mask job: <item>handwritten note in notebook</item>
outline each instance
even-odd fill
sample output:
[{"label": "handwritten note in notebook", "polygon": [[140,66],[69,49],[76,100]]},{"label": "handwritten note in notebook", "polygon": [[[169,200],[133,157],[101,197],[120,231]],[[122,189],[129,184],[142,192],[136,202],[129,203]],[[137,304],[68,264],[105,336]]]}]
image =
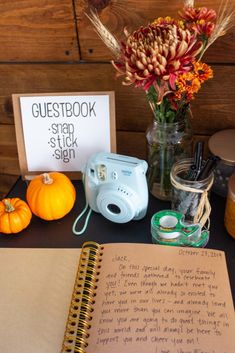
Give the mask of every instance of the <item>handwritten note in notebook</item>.
[{"label": "handwritten note in notebook", "polygon": [[[231,353],[235,352],[235,333],[234,311],[225,260],[224,253],[214,250],[167,247],[149,244],[107,244],[103,246],[96,245],[95,251],[92,243],[80,251],[80,249],[0,249],[0,353],[54,353],[65,352],[67,342],[74,346],[71,352],[102,353]],[[79,322],[79,326],[73,326],[75,319]],[[82,343],[74,345],[75,340]],[[70,312],[70,320],[66,321]]]},{"label": "handwritten note in notebook", "polygon": [[88,353],[135,353],[139,352],[154,353],[235,353],[235,343],[234,334],[235,330],[234,311],[225,261],[224,253],[217,250],[164,247],[160,246],[137,244],[107,244],[101,252],[101,259],[96,292],[94,310],[91,314],[91,328],[87,329],[89,336],[84,338],[89,346],[84,350]]}]

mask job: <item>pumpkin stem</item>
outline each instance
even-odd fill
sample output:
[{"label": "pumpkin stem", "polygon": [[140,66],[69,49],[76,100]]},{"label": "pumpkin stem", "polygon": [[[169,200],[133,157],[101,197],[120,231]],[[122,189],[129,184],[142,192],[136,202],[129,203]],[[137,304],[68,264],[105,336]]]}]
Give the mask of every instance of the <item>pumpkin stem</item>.
[{"label": "pumpkin stem", "polygon": [[43,173],[43,183],[46,184],[52,184],[53,182],[53,180],[48,173]]},{"label": "pumpkin stem", "polygon": [[6,199],[2,201],[5,205],[5,211],[11,213],[9,212],[13,212],[15,209],[12,204],[11,204],[9,200]]}]

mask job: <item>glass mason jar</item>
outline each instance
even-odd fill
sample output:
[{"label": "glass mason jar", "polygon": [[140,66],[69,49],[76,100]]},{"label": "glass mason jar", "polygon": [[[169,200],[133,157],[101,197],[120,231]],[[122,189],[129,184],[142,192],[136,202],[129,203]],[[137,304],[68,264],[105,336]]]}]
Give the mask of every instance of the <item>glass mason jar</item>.
[{"label": "glass mason jar", "polygon": [[[200,180],[187,180],[190,172],[190,167],[193,162],[193,158],[189,158],[176,162],[173,166],[171,172],[171,181],[173,186],[172,190],[172,194],[171,209],[179,212],[183,214],[185,222],[190,224],[193,223],[201,223],[202,226],[204,226],[209,217],[210,211],[209,201],[208,196],[213,183],[214,176],[212,172],[206,179]],[[203,198],[204,201],[202,205],[200,202],[204,191],[206,194],[206,198]]]},{"label": "glass mason jar", "polygon": [[173,165],[179,159],[190,157],[192,153],[192,139],[193,135],[191,127],[187,119],[174,123],[160,123],[155,120],[153,122],[146,131],[146,135],[148,148],[148,164],[149,166],[147,176],[149,190],[151,194],[160,199],[165,200],[171,200],[171,192],[172,188],[170,180],[170,172]]}]

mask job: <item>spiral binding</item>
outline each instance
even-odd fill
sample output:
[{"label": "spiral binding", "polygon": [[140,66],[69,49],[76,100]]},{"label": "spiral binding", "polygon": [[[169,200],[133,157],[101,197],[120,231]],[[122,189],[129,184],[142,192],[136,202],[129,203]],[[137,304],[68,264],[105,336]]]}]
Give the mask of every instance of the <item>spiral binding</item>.
[{"label": "spiral binding", "polygon": [[102,260],[102,254],[103,247],[94,242],[87,242],[83,244],[81,252],[80,259],[76,276],[74,288],[70,306],[64,338],[62,349],[62,353],[74,352],[79,353],[86,353],[86,347],[88,346],[89,330],[91,326],[90,322],[92,319],[93,306],[95,302],[94,298],[96,294],[97,285],[100,267],[101,267],[100,263]]}]

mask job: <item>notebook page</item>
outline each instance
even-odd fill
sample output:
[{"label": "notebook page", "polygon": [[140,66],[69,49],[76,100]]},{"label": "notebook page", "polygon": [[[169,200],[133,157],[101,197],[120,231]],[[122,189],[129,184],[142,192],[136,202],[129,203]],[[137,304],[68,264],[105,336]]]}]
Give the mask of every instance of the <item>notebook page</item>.
[{"label": "notebook page", "polygon": [[0,248],[0,255],[0,352],[9,353],[59,353],[61,349],[68,312],[76,273],[79,260],[80,249],[18,249]]},{"label": "notebook page", "polygon": [[226,267],[224,253],[216,250],[171,247],[146,244],[106,244],[104,248],[104,252],[95,305],[87,351],[89,353],[134,353],[138,352],[159,353],[235,353],[235,331],[234,310]]}]

